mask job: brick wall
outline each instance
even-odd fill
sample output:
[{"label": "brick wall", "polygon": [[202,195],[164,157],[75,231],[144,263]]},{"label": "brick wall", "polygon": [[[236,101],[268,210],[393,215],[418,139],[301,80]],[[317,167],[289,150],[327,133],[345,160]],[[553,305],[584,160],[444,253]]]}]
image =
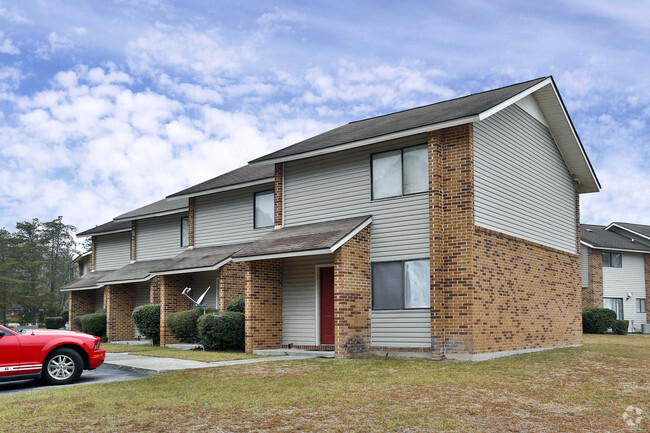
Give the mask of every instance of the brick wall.
[{"label": "brick wall", "polygon": [[191,196],[188,200],[188,245],[190,247],[194,247],[194,236],[195,214],[195,198]]},{"label": "brick wall", "polygon": [[370,321],[371,299],[370,235],[370,226],[367,226],[337,250],[334,254],[334,310],[335,332],[335,357],[340,358],[358,358],[369,355],[371,327]]},{"label": "brick wall", "polygon": [[156,304],[160,303],[160,294],[161,288],[163,281],[163,276],[155,276],[150,280],[150,284],[149,301],[152,304]]},{"label": "brick wall", "polygon": [[160,280],[160,346],[179,342],[170,332],[166,321],[168,316],[172,313],[189,309],[193,306],[190,300],[181,293],[185,287],[192,287],[192,279],[190,274],[178,274],[174,275],[168,275],[158,276]]},{"label": "brick wall", "polygon": [[131,230],[130,251],[130,260],[135,262],[136,258],[136,221],[132,221],[131,226]]},{"label": "brick wall", "polygon": [[650,254],[644,254],[645,270],[645,285],[646,289],[645,293],[646,313],[646,323],[650,324]]},{"label": "brick wall", "polygon": [[275,228],[281,228],[283,225],[283,194],[284,190],[283,185],[283,179],[284,163],[276,163],[275,166],[274,198],[274,222]]},{"label": "brick wall", "polygon": [[96,245],[95,238],[91,236],[91,257],[89,263],[89,267],[88,272],[94,271],[96,266]]},{"label": "brick wall", "polygon": [[107,314],[107,336],[109,342],[125,340],[131,340],[134,338],[135,330],[132,314],[135,307],[135,284],[123,284],[121,285],[115,285],[105,286],[104,297],[104,304]]},{"label": "brick wall", "polygon": [[239,296],[245,296],[246,267],[244,263],[229,262],[220,269],[219,282],[219,310],[224,311],[228,303],[233,299]]},{"label": "brick wall", "polygon": [[582,308],[590,307],[603,308],[603,278],[602,255],[602,251],[585,247],[588,251],[588,287],[582,289]]},{"label": "brick wall", "polygon": [[245,306],[246,322],[245,326],[246,342],[246,353],[257,349],[280,348],[282,343],[282,260],[259,260],[245,263]]},{"label": "brick wall", "polygon": [[74,318],[86,314],[95,313],[95,290],[82,290],[80,291],[72,291],[68,292],[69,296],[69,321],[73,331],[82,331],[74,326],[72,320]]}]

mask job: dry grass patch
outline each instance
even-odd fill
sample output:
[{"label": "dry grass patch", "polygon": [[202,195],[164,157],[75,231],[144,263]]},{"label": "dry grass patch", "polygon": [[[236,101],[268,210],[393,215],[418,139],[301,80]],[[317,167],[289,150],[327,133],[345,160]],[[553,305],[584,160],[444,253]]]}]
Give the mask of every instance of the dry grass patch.
[{"label": "dry grass patch", "polygon": [[[362,360],[311,360],[244,365],[233,367],[168,373],[136,381],[64,388],[1,397],[0,425],[8,431],[71,432],[137,431],[280,432],[422,432],[439,431],[462,432],[631,432],[650,431],[650,385],[647,378],[650,367],[650,336],[588,337],[583,347],[562,349],[477,363],[443,362],[373,358]],[[639,426],[628,426],[622,416],[628,406],[638,407],[644,414]]]},{"label": "dry grass patch", "polygon": [[256,358],[261,356],[234,351],[224,351],[214,352],[199,350],[182,350],[173,348],[145,345],[127,345],[110,343],[101,345],[108,353],[128,353],[133,355],[137,355],[172,358],[205,362],[213,362],[243,359]]}]

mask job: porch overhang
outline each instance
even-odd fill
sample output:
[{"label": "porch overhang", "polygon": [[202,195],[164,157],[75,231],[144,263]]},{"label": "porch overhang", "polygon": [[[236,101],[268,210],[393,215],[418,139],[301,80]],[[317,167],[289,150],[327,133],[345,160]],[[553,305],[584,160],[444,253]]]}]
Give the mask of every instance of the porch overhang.
[{"label": "porch overhang", "polygon": [[234,253],[251,244],[237,244],[213,247],[200,248],[196,248],[188,250],[171,259],[166,261],[161,265],[151,271],[153,275],[168,275],[217,270],[231,261]]},{"label": "porch overhang", "polygon": [[92,290],[99,289],[105,285],[102,283],[98,283],[98,279],[99,280],[106,276],[110,274],[115,271],[93,271],[95,272],[90,272],[67,284],[61,287],[59,291],[65,292],[87,290]]},{"label": "porch overhang", "polygon": [[151,271],[151,270],[160,266],[170,259],[165,259],[161,260],[156,260],[136,262],[128,264],[117,270],[110,273],[97,282],[103,285],[110,285],[135,283],[148,281],[155,276]]},{"label": "porch overhang", "polygon": [[264,236],[257,241],[243,248],[232,256],[232,261],[239,262],[317,255],[333,253],[372,222],[372,216],[361,216],[350,218],[316,223],[278,229]]}]

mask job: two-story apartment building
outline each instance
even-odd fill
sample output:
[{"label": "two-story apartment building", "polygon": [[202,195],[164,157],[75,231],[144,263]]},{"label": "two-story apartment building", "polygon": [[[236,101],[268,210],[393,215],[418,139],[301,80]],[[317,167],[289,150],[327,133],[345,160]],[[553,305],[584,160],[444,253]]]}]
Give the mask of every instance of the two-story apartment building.
[{"label": "two-story apartment building", "polygon": [[98,292],[107,311],[109,340],[128,339],[135,332],[129,313],[140,302],[161,302],[161,344],[174,341],[163,320],[172,312],[190,307],[180,292],[187,285],[202,291],[213,282],[218,288],[211,302],[220,306],[239,293],[246,296],[246,350],[283,347],[334,349],[337,357],[358,357],[373,352],[416,352],[436,358],[477,359],[581,343],[579,194],[599,191],[598,182],[551,76],[543,78],[405,111],[354,122],[253,160],[246,166],[171,195],[162,201],[126,214],[79,235],[92,236],[91,272],[69,286],[71,315],[86,313],[98,306]]},{"label": "two-story apartment building", "polygon": [[629,332],[642,332],[642,325],[650,323],[648,312],[650,305],[650,226],[619,222],[615,222],[605,226],[581,224],[581,275],[583,299],[583,307],[609,308],[615,311],[618,319],[630,321]]}]

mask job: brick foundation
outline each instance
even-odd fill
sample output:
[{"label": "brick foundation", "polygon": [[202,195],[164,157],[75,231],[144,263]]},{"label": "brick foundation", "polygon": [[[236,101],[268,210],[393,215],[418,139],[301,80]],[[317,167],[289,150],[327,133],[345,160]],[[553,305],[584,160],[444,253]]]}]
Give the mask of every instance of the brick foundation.
[{"label": "brick foundation", "polygon": [[334,254],[334,310],[335,332],[335,357],[340,358],[357,358],[369,355],[371,327],[370,319],[371,299],[370,237],[370,226],[367,226],[337,250]]},{"label": "brick foundation", "polygon": [[219,310],[224,311],[228,303],[235,298],[239,296],[245,296],[245,275],[246,267],[244,263],[229,262],[220,269],[219,282]]},{"label": "brick foundation", "polygon": [[588,287],[582,288],[582,307],[584,308],[588,307],[603,308],[603,278],[602,255],[602,251],[584,247],[588,249]]},{"label": "brick foundation", "polygon": [[124,284],[122,285],[111,285],[105,287],[104,296],[104,304],[107,314],[107,336],[109,342],[125,340],[132,340],[134,337],[135,329],[132,314],[135,307],[135,284]]},{"label": "brick foundation", "polygon": [[177,274],[175,275],[166,275],[155,277],[160,279],[160,346],[179,342],[176,338],[172,336],[167,325],[167,318],[170,314],[192,308],[192,304],[190,300],[181,293],[185,287],[192,287],[192,279],[190,274]]},{"label": "brick foundation", "polygon": [[282,260],[259,260],[245,263],[245,309],[246,321],[245,325],[246,349],[247,354],[257,349],[280,348],[282,343],[282,328],[283,324],[282,311]]},{"label": "brick foundation", "polygon": [[82,331],[74,326],[72,319],[79,316],[96,312],[95,311],[95,290],[83,290],[79,291],[69,291],[69,322],[72,330],[75,331]]}]

